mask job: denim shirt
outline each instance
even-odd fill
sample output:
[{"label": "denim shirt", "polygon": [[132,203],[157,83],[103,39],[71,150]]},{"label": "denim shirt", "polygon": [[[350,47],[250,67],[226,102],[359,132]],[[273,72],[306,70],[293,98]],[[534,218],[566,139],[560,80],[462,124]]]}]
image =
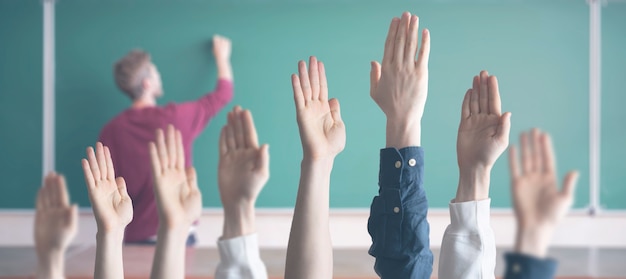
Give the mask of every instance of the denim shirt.
[{"label": "denim shirt", "polygon": [[527,255],[516,253],[508,253],[505,255],[506,263],[505,279],[551,279],[555,277],[557,266],[557,262],[552,259],[541,259]]},{"label": "denim shirt", "polygon": [[433,264],[433,255],[430,249],[429,236],[429,225],[426,219],[428,208],[427,198],[423,186],[424,156],[422,147],[406,147],[401,149],[389,148],[382,149],[380,153],[379,195],[374,198],[371,206],[370,217],[368,221],[368,231],[372,239],[372,244],[369,250],[369,254],[375,257],[375,271],[382,278],[430,278]]}]

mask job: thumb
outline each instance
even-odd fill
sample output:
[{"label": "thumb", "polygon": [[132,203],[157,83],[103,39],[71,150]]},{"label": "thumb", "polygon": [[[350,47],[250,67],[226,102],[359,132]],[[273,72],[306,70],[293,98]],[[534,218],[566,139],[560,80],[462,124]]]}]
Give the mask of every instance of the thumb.
[{"label": "thumb", "polygon": [[563,186],[561,193],[567,197],[573,197],[576,186],[578,180],[579,174],[577,171],[569,171],[571,172],[567,173],[564,179]]},{"label": "thumb", "polygon": [[127,190],[126,183],[123,177],[117,177],[116,180],[116,182],[120,196],[124,198],[129,197]]},{"label": "thumb", "polygon": [[342,121],[340,111],[340,106],[339,101],[335,98],[333,98],[329,100],[329,105],[331,112],[332,117],[335,122],[340,122]]},{"label": "thumb", "polygon": [[509,137],[511,125],[511,119],[512,113],[510,112],[505,112],[500,118],[500,122],[496,133],[496,137],[499,139],[506,139],[507,143]]},{"label": "thumb", "polygon": [[378,85],[381,75],[381,66],[377,61],[373,61],[371,62],[370,83],[370,95],[373,96],[373,94]]},{"label": "thumb", "polygon": [[256,169],[269,169],[269,145],[267,144],[263,144],[260,148],[259,153],[257,159]]},{"label": "thumb", "polygon": [[188,184],[191,190],[192,189],[198,189],[197,179],[197,175],[196,171],[194,167],[190,167],[186,169],[186,175]]}]

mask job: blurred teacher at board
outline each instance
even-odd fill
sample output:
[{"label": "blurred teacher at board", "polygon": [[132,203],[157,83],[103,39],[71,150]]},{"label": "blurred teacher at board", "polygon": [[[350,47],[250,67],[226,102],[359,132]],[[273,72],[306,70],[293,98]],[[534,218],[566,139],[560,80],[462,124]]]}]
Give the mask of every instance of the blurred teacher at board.
[{"label": "blurred teacher at board", "polygon": [[[169,103],[163,106],[157,106],[157,98],[163,96],[162,82],[158,69],[152,62],[149,54],[141,50],[132,50],[114,64],[114,78],[118,87],[132,102],[131,106],[116,116],[105,125],[100,134],[99,141],[109,147],[116,175],[123,177],[126,181],[128,192],[133,202],[134,210],[133,220],[126,228],[124,242],[150,244],[155,243],[158,227],[158,217],[157,206],[153,189],[153,180],[148,143],[155,140],[155,131],[160,128],[164,130],[170,123],[182,132],[186,167],[192,166],[192,144],[213,117],[233,99],[233,74],[230,60],[231,50],[231,43],[229,39],[215,35],[213,39],[213,51],[216,61],[218,81],[214,91],[207,93],[196,100],[182,103]],[[195,243],[194,227],[192,227],[188,239],[188,245]]]}]

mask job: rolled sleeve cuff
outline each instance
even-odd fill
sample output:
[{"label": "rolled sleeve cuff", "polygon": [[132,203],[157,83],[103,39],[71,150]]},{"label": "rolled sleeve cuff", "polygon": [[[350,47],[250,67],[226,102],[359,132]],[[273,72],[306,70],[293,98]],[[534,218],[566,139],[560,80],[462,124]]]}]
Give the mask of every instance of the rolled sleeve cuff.
[{"label": "rolled sleeve cuff", "polygon": [[449,204],[449,208],[451,219],[450,229],[456,233],[476,233],[490,228],[490,199],[464,202],[459,203],[455,203],[453,199]]},{"label": "rolled sleeve cuff", "polygon": [[556,274],[558,263],[553,259],[541,259],[528,255],[516,253],[508,253],[505,255],[506,263],[505,279],[552,279]]},{"label": "rolled sleeve cuff", "polygon": [[218,248],[220,256],[220,262],[216,271],[216,279],[229,278],[244,278],[267,279],[267,272],[265,266],[260,258],[257,234],[249,235],[218,241]]}]

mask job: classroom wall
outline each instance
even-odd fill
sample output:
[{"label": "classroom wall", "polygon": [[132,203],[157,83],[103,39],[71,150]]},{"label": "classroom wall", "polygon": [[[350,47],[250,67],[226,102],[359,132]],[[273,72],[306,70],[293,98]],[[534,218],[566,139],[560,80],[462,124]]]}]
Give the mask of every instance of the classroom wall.
[{"label": "classroom wall", "polygon": [[[212,89],[215,83],[215,69],[210,46],[210,35],[220,33],[233,39],[233,64],[235,71],[235,98],[231,105],[239,104],[253,111],[261,142],[271,145],[271,179],[258,200],[259,207],[292,207],[295,201],[301,153],[293,105],[289,75],[296,71],[296,61],[315,54],[326,64],[331,96],[340,99],[348,133],[347,149],[336,159],[331,188],[331,207],[367,207],[377,190],[378,149],[384,146],[384,116],[369,97],[369,61],[382,58],[383,43],[390,19],[405,10],[420,14],[421,25],[432,30],[429,97],[423,122],[423,145],[426,151],[426,187],[431,207],[443,208],[454,195],[457,181],[455,143],[462,98],[474,75],[484,68],[499,77],[504,111],[513,111],[511,143],[516,143],[520,131],[537,125],[553,134],[561,176],[569,169],[578,168],[581,174],[575,205],[580,209],[588,204],[588,67],[588,7],[584,1],[495,1],[451,2],[363,1],[120,1],[90,1],[66,0],[56,3],[57,79],[57,167],[67,175],[73,198],[83,206],[89,206],[79,162],[86,146],[94,144],[102,125],[129,105],[127,98],[114,87],[111,65],[129,50],[138,46],[151,52],[163,78],[165,95],[161,102],[191,100]],[[219,196],[216,189],[217,137],[226,113],[220,113],[195,143],[194,162],[199,171],[205,207],[219,206]],[[493,169],[491,194],[493,207],[510,207],[507,158],[504,154]],[[615,162],[612,176],[603,176],[602,198],[610,208],[626,208],[626,202],[615,196],[611,186],[619,186],[623,176],[624,164],[609,158],[603,167]],[[34,187],[29,191],[16,190],[11,203],[0,202],[0,208],[30,208]],[[603,130],[603,151],[616,144],[611,139],[626,138],[624,129]],[[603,72],[623,73],[623,63],[616,59],[615,66],[605,62]],[[624,32],[618,28],[606,28],[604,38],[616,38]],[[35,176],[26,167],[13,171],[39,180],[40,166]],[[613,21],[621,25],[623,12],[616,12]],[[24,19],[2,17],[2,21],[20,22]],[[611,104],[625,98],[616,92]],[[621,41],[617,39],[614,49],[618,50]],[[2,42],[9,36],[0,32]],[[40,146],[40,131],[35,142]],[[619,120],[610,123],[619,126]]]}]

